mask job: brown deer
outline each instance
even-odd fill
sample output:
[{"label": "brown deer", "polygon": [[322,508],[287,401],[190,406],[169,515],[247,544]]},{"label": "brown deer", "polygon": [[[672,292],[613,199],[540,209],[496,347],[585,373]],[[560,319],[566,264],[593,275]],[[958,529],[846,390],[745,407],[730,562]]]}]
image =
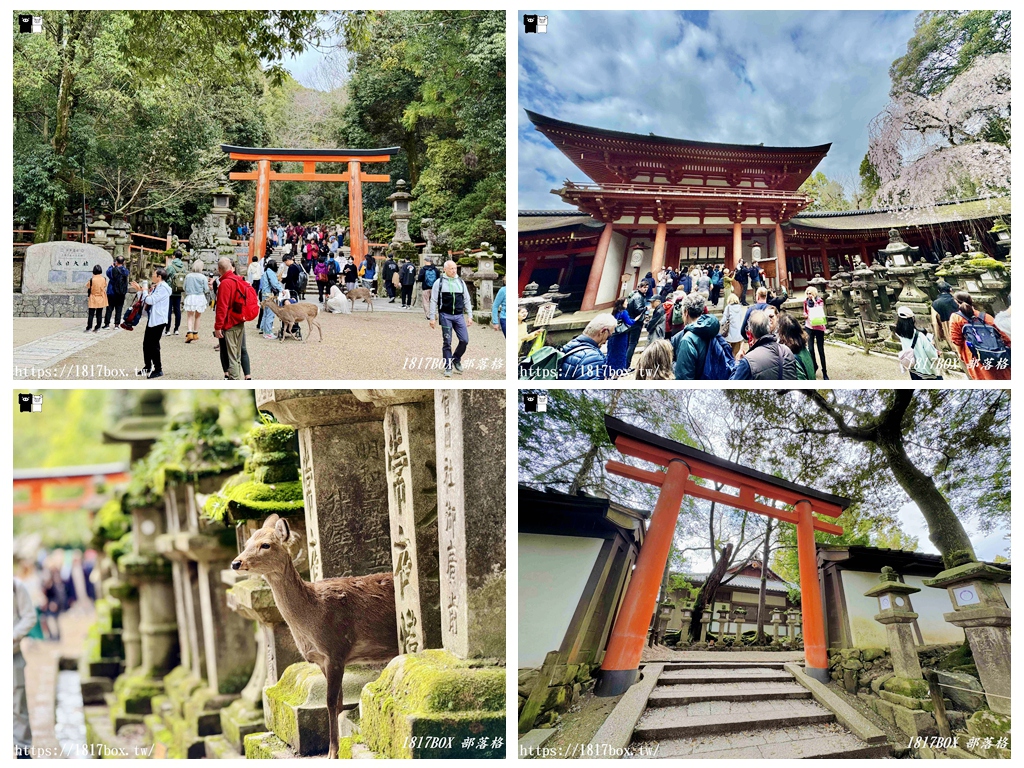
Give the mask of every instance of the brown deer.
[{"label": "brown deer", "polygon": [[291,330],[294,325],[304,320],[308,322],[307,336],[303,341],[308,341],[314,325],[318,331],[319,335],[318,341],[323,342],[322,329],[317,319],[319,309],[315,303],[303,302],[278,306],[275,299],[269,297],[262,302],[261,306],[273,312],[282,321],[282,332],[280,338],[282,342],[286,337],[295,335]]},{"label": "brown deer", "polygon": [[369,289],[362,287],[359,288],[351,289],[345,295],[351,302],[353,311],[355,303],[359,300],[363,300],[366,304],[369,312],[374,310],[372,302],[372,294]]},{"label": "brown deer", "polygon": [[330,738],[328,758],[336,758],[338,750],[338,718],[342,705],[342,681],[346,665],[353,663],[382,664],[399,654],[393,576],[390,572],[366,576],[330,578],[312,583],[303,580],[294,566],[288,543],[292,534],[286,521],[273,513],[260,529],[252,534],[243,551],[231,564],[232,569],[262,575],[270,586],[278,609],[288,625],[300,653],[305,660],[318,666],[326,678]]}]

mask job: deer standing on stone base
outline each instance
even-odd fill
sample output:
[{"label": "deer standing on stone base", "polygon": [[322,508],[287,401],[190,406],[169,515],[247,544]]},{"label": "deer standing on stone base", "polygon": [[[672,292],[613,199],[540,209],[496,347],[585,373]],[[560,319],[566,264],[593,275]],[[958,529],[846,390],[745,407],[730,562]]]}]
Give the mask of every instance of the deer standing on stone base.
[{"label": "deer standing on stone base", "polygon": [[314,583],[304,582],[294,565],[287,544],[292,533],[286,521],[273,513],[249,539],[243,551],[230,565],[233,569],[262,575],[270,586],[278,609],[287,623],[300,653],[305,660],[318,666],[326,677],[330,740],[328,758],[337,758],[339,741],[338,717],[342,707],[342,682],[346,665],[353,663],[378,664],[387,662],[399,654],[393,576],[390,572],[365,576],[329,578]]}]

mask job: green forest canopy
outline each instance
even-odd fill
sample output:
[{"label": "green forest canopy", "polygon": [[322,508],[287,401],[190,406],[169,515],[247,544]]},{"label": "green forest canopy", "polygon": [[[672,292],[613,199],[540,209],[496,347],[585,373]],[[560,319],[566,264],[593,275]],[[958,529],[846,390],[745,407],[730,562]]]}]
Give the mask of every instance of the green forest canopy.
[{"label": "green forest canopy", "polygon": [[[415,199],[410,230],[415,237],[422,217],[432,217],[445,245],[455,249],[475,247],[485,239],[504,251],[504,233],[492,222],[505,219],[505,23],[502,11],[43,11],[44,35],[14,35],[14,189],[16,218],[37,229],[36,241],[60,238],[53,221],[80,207],[83,193],[90,210],[126,215],[136,231],[164,233],[168,225],[183,235],[210,209],[210,192],[222,172],[248,169],[248,163],[231,164],[218,145],[345,147],[401,146],[402,152],[380,171],[410,182]],[[347,192],[344,185],[289,182],[272,186],[270,213],[288,221],[347,221]],[[395,232],[386,199],[394,185],[374,184],[364,186],[366,235],[373,242],[387,242]],[[297,83],[285,70],[286,59],[313,47],[325,53],[314,90]],[[242,220],[252,216],[254,184],[238,182],[236,212]]]}]

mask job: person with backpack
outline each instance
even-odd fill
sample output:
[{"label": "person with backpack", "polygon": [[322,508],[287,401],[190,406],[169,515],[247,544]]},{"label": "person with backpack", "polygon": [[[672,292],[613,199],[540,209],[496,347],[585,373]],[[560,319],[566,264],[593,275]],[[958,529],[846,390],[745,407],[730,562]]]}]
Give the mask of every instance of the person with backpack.
[{"label": "person with backpack", "polygon": [[665,338],[670,340],[686,326],[687,320],[682,303],[685,296],[681,291],[675,291],[663,305],[666,316],[666,329]]},{"label": "person with backpack", "polygon": [[[169,318],[171,289],[167,281],[167,272],[163,267],[153,271],[151,284],[148,291],[142,298],[148,312],[148,319],[143,341],[144,368],[138,373],[151,379],[163,377],[160,343],[164,331],[168,324]],[[138,293],[141,293],[141,286],[133,281],[130,287]]]},{"label": "person with backpack", "polygon": [[398,294],[394,281],[394,276],[398,274],[399,268],[397,262],[394,260],[393,255],[389,252],[387,257],[382,266],[382,275],[386,292],[389,299],[388,303],[393,303]]},{"label": "person with backpack", "polygon": [[440,273],[430,257],[425,257],[425,263],[420,269],[417,277],[421,286],[421,300],[423,309],[425,316],[429,319],[430,313],[429,308],[432,303],[432,287],[438,278]]},{"label": "person with backpack", "polygon": [[233,380],[241,379],[243,370],[246,379],[250,379],[245,337],[245,323],[255,319],[258,315],[259,303],[253,287],[235,273],[232,261],[225,257],[218,260],[218,270],[221,279],[218,290],[214,336],[221,340],[221,359],[226,373],[225,378]]},{"label": "person with backpack", "polygon": [[[88,282],[86,292],[87,296],[88,316],[86,333],[91,331],[97,333],[100,329],[103,310],[108,305],[107,296],[107,280],[103,275],[101,266],[97,263],[92,270],[92,276]],[[95,317],[95,329],[91,326]]]},{"label": "person with backpack", "polygon": [[[181,316],[181,299],[187,270],[184,263],[180,257],[180,252],[175,250],[174,255],[165,268],[168,274],[168,283],[171,289],[170,312],[175,317],[173,335],[179,335]],[[164,335],[171,335],[170,314]]]},{"label": "person with backpack", "polygon": [[629,361],[626,356],[630,340],[630,331],[635,322],[625,307],[625,299],[619,297],[612,309],[612,316],[618,321],[614,333],[607,339],[607,362],[610,378],[619,378],[629,371]]},{"label": "person with backpack", "polygon": [[314,276],[317,284],[318,294],[318,301],[322,304],[324,300],[325,293],[329,294],[328,279],[328,267],[326,257],[321,255],[317,257],[317,261],[314,266]]},{"label": "person with backpack", "polygon": [[705,312],[706,304],[704,296],[698,292],[687,295],[682,302],[682,310],[688,321],[682,332],[675,335],[672,339],[675,360],[674,373],[676,380],[695,380],[702,377],[706,355],[711,341],[718,336],[720,325],[718,319],[713,315]]},{"label": "person with backpack", "polygon": [[748,282],[750,275],[747,269],[745,262],[740,261],[740,265],[733,277],[733,286],[735,291],[738,287],[738,298],[741,305],[745,307],[747,304],[745,297]]},{"label": "person with backpack", "polygon": [[192,266],[190,273],[186,276],[184,286],[184,308],[186,316],[187,330],[185,344],[198,340],[198,328],[201,316],[209,304],[207,293],[209,286],[209,280],[203,272],[204,264],[200,259],[196,259]]},{"label": "person with backpack", "polygon": [[[462,358],[468,346],[468,329],[472,324],[472,311],[471,294],[464,280],[457,275],[457,264],[449,259],[444,266],[444,273],[433,286],[429,318],[431,330],[435,328],[439,319],[442,331],[442,354],[444,361],[444,377],[450,377],[453,371],[462,374]],[[453,352],[451,345],[453,332],[459,341]]]},{"label": "person with backpack", "polygon": [[807,348],[807,337],[799,322],[787,313],[782,312],[778,317],[778,326],[777,335],[778,341],[792,352],[797,362],[796,375],[797,380],[816,380],[816,371],[811,356]]},{"label": "person with backpack", "polygon": [[727,297],[721,324],[720,332],[731,347],[734,357],[739,355],[743,342],[742,325],[746,312],[743,306],[739,302],[737,294],[731,294]]},{"label": "person with backpack", "polygon": [[771,332],[771,318],[768,311],[756,310],[750,315],[748,323],[753,343],[737,362],[735,370],[730,378],[734,380],[797,380],[797,362],[791,350],[778,342],[777,337]]},{"label": "person with backpack", "polygon": [[417,271],[415,265],[411,262],[410,257],[406,255],[399,270],[399,279],[401,290],[401,304],[402,308],[412,308],[412,294],[415,284]]},{"label": "person with backpack", "polygon": [[716,308],[718,304],[722,289],[722,271],[717,264],[713,269],[710,275],[711,286],[710,297],[711,307]]},{"label": "person with backpack", "polygon": [[649,288],[649,284],[642,281],[628,299],[625,308],[633,322],[629,329],[629,343],[626,358],[627,369],[629,368],[635,351],[643,331],[645,325],[641,322],[646,314]]},{"label": "person with backpack", "polygon": [[753,312],[758,310],[765,311],[769,305],[767,301],[768,295],[767,289],[763,287],[758,287],[755,293],[755,304],[747,308],[744,318],[741,324],[741,335],[748,343],[752,341],[748,333],[749,318]]},{"label": "person with backpack", "polygon": [[1010,338],[997,328],[991,316],[975,309],[972,298],[967,291],[957,291],[953,296],[958,305],[958,311],[950,316],[950,338],[966,369],[967,375],[971,380],[1011,380],[1010,358]]},{"label": "person with backpack", "polygon": [[330,288],[337,285],[341,271],[341,266],[338,260],[336,252],[330,252],[327,257],[327,279],[328,293]]},{"label": "person with backpack", "polygon": [[592,318],[582,333],[567,343],[561,349],[562,358],[558,364],[558,380],[604,380],[609,378],[609,367],[606,355],[601,351],[601,347],[607,342],[619,323],[612,314],[604,313]]},{"label": "person with backpack", "polygon": [[829,380],[825,355],[824,339],[827,326],[827,319],[825,302],[819,295],[816,287],[810,286],[806,291],[803,307],[805,321],[804,325],[809,339],[808,345],[811,358],[816,373],[819,365],[815,355],[815,345],[817,345],[818,356],[820,360],[820,365],[824,380]]},{"label": "person with backpack", "polygon": [[115,314],[115,328],[120,326],[125,298],[128,290],[130,274],[128,268],[124,266],[125,260],[123,256],[118,256],[110,267],[106,269],[107,285],[107,305],[103,327],[106,329],[110,327],[111,313]]},{"label": "person with backpack", "polygon": [[938,353],[931,339],[924,333],[920,332],[916,326],[913,310],[908,306],[902,306],[897,309],[897,319],[894,332],[901,342],[901,351],[898,357],[901,369],[909,372],[911,380],[942,380],[938,363]]}]

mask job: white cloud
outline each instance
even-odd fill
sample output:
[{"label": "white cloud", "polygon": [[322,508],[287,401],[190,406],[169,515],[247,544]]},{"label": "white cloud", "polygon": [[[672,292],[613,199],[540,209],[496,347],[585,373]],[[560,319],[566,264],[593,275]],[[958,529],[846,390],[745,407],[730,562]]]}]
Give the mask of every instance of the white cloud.
[{"label": "white cloud", "polygon": [[[670,12],[551,12],[547,34],[520,34],[520,105],[560,119],[619,130],[719,142],[788,145],[834,143],[831,152],[819,168],[829,175],[856,180],[859,163],[867,148],[867,123],[887,103],[889,64],[904,52],[912,32],[915,13],[739,12],[710,13],[704,29]],[[542,170],[561,180],[567,177],[580,180],[583,174],[532,129],[521,111],[518,119],[520,142],[520,208],[562,208]]]}]

